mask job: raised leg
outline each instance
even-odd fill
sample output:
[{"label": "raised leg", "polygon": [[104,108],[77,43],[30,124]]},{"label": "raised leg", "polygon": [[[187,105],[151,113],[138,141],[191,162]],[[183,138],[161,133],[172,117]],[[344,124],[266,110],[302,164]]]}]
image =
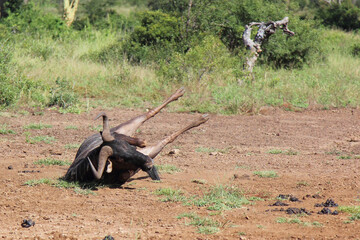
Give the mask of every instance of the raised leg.
[{"label": "raised leg", "polygon": [[161,109],[171,102],[176,100],[181,97],[185,93],[185,89],[183,87],[179,89],[174,93],[165,101],[159,106],[152,110],[146,113],[136,117],[111,129],[111,132],[115,132],[119,134],[124,134],[129,136],[133,136],[136,130],[146,121],[154,116],[158,113],[159,113]]},{"label": "raised leg", "polygon": [[159,154],[166,145],[174,141],[178,136],[192,128],[196,127],[204,123],[209,120],[209,117],[206,113],[199,118],[191,123],[187,126],[186,127],[179,130],[167,137],[155,145],[146,147],[141,149],[138,149],[138,151],[148,156],[153,159]]}]

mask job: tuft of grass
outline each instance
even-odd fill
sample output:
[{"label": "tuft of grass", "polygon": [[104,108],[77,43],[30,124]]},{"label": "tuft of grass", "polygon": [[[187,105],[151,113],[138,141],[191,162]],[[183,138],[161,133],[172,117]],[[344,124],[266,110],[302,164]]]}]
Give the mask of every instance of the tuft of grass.
[{"label": "tuft of grass", "polygon": [[254,171],[253,174],[262,178],[277,178],[278,176],[278,174],[274,171]]},{"label": "tuft of grass", "polygon": [[351,159],[352,157],[348,155],[342,155],[337,158],[339,159]]},{"label": "tuft of grass", "polygon": [[290,218],[280,217],[275,220],[277,221],[275,222],[280,223],[297,224],[305,226],[309,226],[320,227],[324,226],[322,224],[316,221],[312,222],[305,222],[301,220],[298,218]]},{"label": "tuft of grass", "polygon": [[47,144],[51,144],[55,142],[56,141],[55,137],[51,136],[43,135],[45,136],[38,136],[30,137],[30,134],[29,133],[25,133],[26,135],[26,142],[31,144],[40,143],[38,142],[43,142]]},{"label": "tuft of grass", "polygon": [[89,126],[89,129],[92,131],[96,131],[97,132],[102,131],[103,127],[102,125],[98,125],[96,126]]},{"label": "tuft of grass", "polygon": [[213,187],[208,191],[204,193],[202,197],[193,197],[189,202],[193,205],[200,207],[205,207],[209,210],[216,211],[229,210],[235,208],[239,208],[244,205],[251,204],[249,200],[245,198],[243,192],[239,189],[237,187],[231,186],[218,185]]},{"label": "tuft of grass", "polygon": [[213,153],[213,152],[225,154],[229,152],[230,148],[219,149],[210,147],[211,148],[205,147],[199,147],[195,149],[195,152],[206,153]]},{"label": "tuft of grass", "polygon": [[275,154],[279,154],[283,153],[283,151],[279,149],[272,149],[270,150],[266,153]]},{"label": "tuft of grass", "polygon": [[63,147],[65,147],[65,149],[78,149],[80,146],[80,144],[67,144]]},{"label": "tuft of grass", "polygon": [[192,225],[197,227],[197,232],[203,234],[212,234],[216,233],[220,231],[219,226],[220,228],[220,224],[219,222],[212,219],[211,218],[203,217],[198,216],[196,213],[192,212],[190,213],[184,213],[177,216],[177,219],[181,219],[185,218],[190,219],[190,222],[185,221],[185,225]]},{"label": "tuft of grass", "polygon": [[34,162],[34,164],[39,165],[44,165],[48,166],[53,165],[62,166],[71,165],[71,162],[69,161],[65,161],[49,158],[45,158],[47,159],[41,159],[37,161]]},{"label": "tuft of grass", "polygon": [[173,165],[167,164],[163,164],[165,165],[156,165],[157,168],[160,172],[165,173],[171,174],[182,171],[177,167]]},{"label": "tuft of grass", "polygon": [[155,195],[164,196],[164,198],[161,198],[161,201],[164,202],[182,202],[186,201],[186,198],[181,190],[175,190],[171,188],[161,188],[159,189],[158,189],[153,192]]},{"label": "tuft of grass", "polygon": [[39,130],[48,128],[52,128],[52,125],[44,124],[43,125],[40,121],[40,123],[34,123],[27,125],[22,128],[27,129],[35,129]]},{"label": "tuft of grass", "polygon": [[96,187],[102,186],[95,183],[93,184],[81,184],[78,182],[72,182],[66,181],[60,178],[58,179],[53,179],[44,178],[40,179],[35,179],[26,181],[24,184],[31,187],[43,184],[59,188],[69,189],[73,189],[75,193],[85,195],[97,195],[91,190],[96,189]]},{"label": "tuft of grass", "polygon": [[67,126],[66,125],[65,130],[78,130],[78,128],[79,127],[75,126],[69,125],[71,126]]},{"label": "tuft of grass", "polygon": [[6,124],[0,124],[0,134],[4,134],[2,135],[9,134],[16,134],[16,132],[10,129],[9,130]]},{"label": "tuft of grass", "polygon": [[349,213],[352,215],[349,218],[350,222],[360,220],[360,206],[339,206],[338,209],[340,211]]}]

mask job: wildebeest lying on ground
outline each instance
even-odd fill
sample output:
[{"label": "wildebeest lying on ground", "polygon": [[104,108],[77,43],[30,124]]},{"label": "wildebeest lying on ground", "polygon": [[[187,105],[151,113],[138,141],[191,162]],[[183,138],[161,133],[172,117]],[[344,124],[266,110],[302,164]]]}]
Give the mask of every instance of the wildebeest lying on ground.
[{"label": "wildebeest lying on ground", "polygon": [[77,152],[75,159],[69,168],[64,179],[70,181],[89,182],[97,180],[107,183],[123,184],[136,173],[140,170],[147,172],[150,177],[155,180],[160,179],[155,166],[153,160],[161,151],[166,145],[174,141],[179,135],[192,128],[205,123],[208,119],[208,115],[203,115],[198,119],[194,121],[184,128],[177,131],[156,144],[152,146],[146,146],[145,141],[132,137],[136,131],[144,122],[153,117],[163,108],[171,102],[176,100],[182,96],[185,92],[184,88],[180,88],[158,107],[117,126],[110,129],[108,122],[108,116],[104,113],[100,113],[96,119],[103,116],[103,131],[89,137],[82,143]]}]

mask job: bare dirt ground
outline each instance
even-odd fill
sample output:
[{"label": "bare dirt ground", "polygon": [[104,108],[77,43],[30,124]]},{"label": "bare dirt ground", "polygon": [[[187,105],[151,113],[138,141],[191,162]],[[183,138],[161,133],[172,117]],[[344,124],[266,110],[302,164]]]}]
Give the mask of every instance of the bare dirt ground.
[{"label": "bare dirt ground", "polygon": [[[44,184],[35,186],[24,185],[25,181],[45,178],[56,179],[66,174],[67,166],[41,166],[33,163],[40,159],[51,158],[60,160],[73,161],[77,149],[67,147],[81,142],[95,131],[92,127],[101,125],[101,121],[94,122],[92,118],[103,109],[98,109],[82,114],[61,114],[53,110],[42,110],[43,115],[34,114],[6,113],[0,114],[0,122],[17,134],[0,134],[0,190],[0,235],[4,239],[102,239],[109,234],[115,239],[360,239],[360,221],[349,222],[349,213],[341,212],[337,215],[321,215],[317,213],[323,208],[313,206],[331,199],[341,206],[360,205],[360,110],[353,109],[295,112],[288,112],[269,108],[264,110],[258,115],[248,115],[228,116],[212,115],[208,122],[182,135],[155,159],[157,165],[169,164],[177,167],[182,171],[170,174],[161,172],[162,182],[153,182],[144,172],[139,172],[123,186],[115,188],[108,186],[102,187],[87,195],[77,193],[72,189],[58,188]],[[181,189],[185,196],[201,195],[212,187],[217,185],[239,187],[248,199],[258,199],[243,207],[219,212],[179,202],[162,202],[160,196],[153,194],[157,189],[164,188]],[[198,114],[163,112],[143,125],[137,135],[152,144],[197,118]],[[220,231],[209,235],[198,233],[197,227],[188,224],[191,220],[175,218],[181,214],[190,212],[218,221]],[[110,125],[114,126],[142,113],[137,110],[112,109],[106,111],[110,119]],[[281,207],[273,206],[280,194],[296,196],[300,201],[294,202],[284,200],[289,206]],[[25,140],[30,137],[52,135],[56,141],[51,144],[41,142],[31,144]],[[273,211],[281,208],[285,210],[290,207],[304,209],[312,214],[290,215],[283,211]],[[263,178],[254,175],[254,171],[274,171],[279,175],[275,178]],[[53,127],[38,130],[24,129],[27,125],[35,123],[47,124]],[[23,219],[32,219],[36,225],[25,229],[21,226]],[[302,223],[278,223],[280,218],[299,219]],[[175,148],[179,149],[179,153],[172,155],[168,153]],[[337,207],[330,207],[332,212]]]}]

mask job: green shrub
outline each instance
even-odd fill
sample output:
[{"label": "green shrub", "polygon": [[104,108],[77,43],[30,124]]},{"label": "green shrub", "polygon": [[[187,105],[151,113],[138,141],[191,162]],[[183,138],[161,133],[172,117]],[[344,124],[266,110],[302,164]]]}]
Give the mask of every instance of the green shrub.
[{"label": "green shrub", "polygon": [[0,106],[8,106],[14,103],[17,99],[20,90],[19,89],[14,83],[16,76],[12,71],[14,67],[15,66],[11,63],[12,55],[12,47],[10,42],[8,41],[0,41]]},{"label": "green shrub", "polygon": [[358,29],[360,28],[360,8],[356,7],[350,3],[345,1],[344,3],[340,4],[335,3],[323,5],[323,6],[319,8],[316,16],[324,25],[331,26],[335,26],[348,31]]},{"label": "green shrub", "polygon": [[166,13],[159,11],[147,11],[139,14],[138,17],[140,20],[141,24],[134,29],[124,47],[125,52],[131,60],[137,62],[150,60],[151,61],[167,58],[171,52],[181,50],[180,35],[180,23],[179,19]]},{"label": "green shrub", "polygon": [[352,45],[351,48],[351,54],[356,57],[360,57],[360,43],[356,43]]},{"label": "green shrub", "polygon": [[63,108],[67,108],[75,105],[79,102],[78,97],[78,96],[73,90],[70,86],[68,81],[67,80],[58,78],[56,81],[56,87],[52,88],[51,91],[51,95],[50,100],[48,104],[49,106],[53,106],[56,105]]},{"label": "green shrub", "polygon": [[225,79],[225,75],[229,75],[234,78],[239,68],[241,70],[241,62],[236,58],[232,56],[226,47],[221,41],[222,40],[210,35],[205,37],[202,42],[192,48],[184,54],[178,53],[174,53],[169,61],[161,61],[159,72],[167,79],[179,82],[198,81],[204,81],[208,82],[213,78],[220,75]]},{"label": "green shrub", "polygon": [[310,21],[300,20],[294,17],[289,20],[289,29],[295,32],[295,36],[285,36],[281,29],[277,29],[276,33],[270,36],[268,41],[263,46],[263,51],[259,59],[261,63],[277,68],[283,67],[288,68],[300,68],[304,66],[304,64],[310,64],[321,58],[321,51],[319,42],[321,42],[320,34],[318,29],[316,29],[315,23]]},{"label": "green shrub", "polygon": [[64,21],[59,17],[53,14],[46,13],[38,8],[31,2],[24,5],[17,11],[9,14],[9,16],[2,22],[14,33],[28,33],[38,37],[49,36],[55,38],[59,38],[70,32],[70,29],[66,25]]},{"label": "green shrub", "polygon": [[107,0],[103,1],[93,0],[81,2],[80,0],[80,5],[79,10],[77,14],[77,18],[73,23],[72,27],[77,30],[84,30],[88,28],[94,28],[100,30],[108,29],[115,30],[123,30],[131,28],[134,24],[134,21],[132,21],[132,18],[128,18],[124,16],[117,13],[112,8],[116,2],[113,0]]}]

